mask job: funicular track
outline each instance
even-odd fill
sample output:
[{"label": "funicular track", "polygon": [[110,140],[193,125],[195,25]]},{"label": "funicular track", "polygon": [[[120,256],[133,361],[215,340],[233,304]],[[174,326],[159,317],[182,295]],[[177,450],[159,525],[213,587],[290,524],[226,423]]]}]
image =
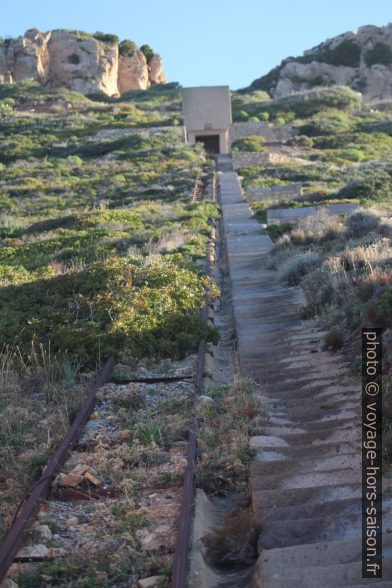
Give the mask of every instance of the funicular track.
[{"label": "funicular track", "polygon": [[[13,521],[0,546],[0,583],[4,580],[11,565],[15,561],[38,562],[45,561],[45,557],[29,558],[18,557],[18,552],[23,543],[25,535],[45,501],[53,499],[63,501],[97,500],[112,499],[122,494],[121,488],[97,488],[91,487],[87,490],[68,488],[59,493],[51,487],[56,476],[60,473],[72,449],[76,447],[82,436],[84,428],[95,408],[97,391],[107,382],[126,384],[127,383],[143,383],[147,384],[179,382],[193,382],[193,403],[197,404],[197,398],[202,392],[206,347],[204,342],[199,342],[193,375],[134,378],[118,380],[112,376],[116,363],[112,356],[108,359],[90,389],[86,400],[55,453],[45,467],[39,480],[28,490],[15,515]],[[182,496],[172,569],[172,588],[180,588],[185,586],[188,569],[188,552],[193,513],[195,488],[194,477],[197,437],[197,423],[194,417],[189,428],[186,456],[187,463],[183,479]],[[209,198],[215,201],[215,175],[211,178],[206,173],[197,178],[191,201],[200,201]],[[211,235],[204,267],[206,276],[211,274],[215,258],[215,225],[211,223]],[[206,304],[201,312],[203,320],[209,322],[213,319]]]}]

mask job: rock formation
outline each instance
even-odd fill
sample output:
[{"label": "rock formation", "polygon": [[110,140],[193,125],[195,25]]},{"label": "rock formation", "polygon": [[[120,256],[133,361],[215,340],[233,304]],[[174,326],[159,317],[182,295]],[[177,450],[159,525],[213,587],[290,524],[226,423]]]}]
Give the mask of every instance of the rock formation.
[{"label": "rock formation", "polygon": [[251,83],[250,89],[260,89],[268,91],[276,98],[316,88],[337,85],[345,85],[362,93],[364,100],[370,102],[392,97],[392,23],[384,27],[364,26],[353,32],[348,32],[328,40],[312,49],[305,52],[302,57],[295,58],[289,57],[266,75]]},{"label": "rock formation", "polygon": [[135,89],[146,89],[155,84],[167,82],[163,69],[161,57],[155,53],[148,62],[143,52],[136,48],[129,56],[120,56],[118,42],[111,39],[101,39],[97,36],[75,31],[58,30],[42,33],[36,29],[30,29],[21,37],[0,42],[0,83],[10,83],[26,79],[33,79],[48,87],[63,87],[86,94],[101,92],[109,96]]}]

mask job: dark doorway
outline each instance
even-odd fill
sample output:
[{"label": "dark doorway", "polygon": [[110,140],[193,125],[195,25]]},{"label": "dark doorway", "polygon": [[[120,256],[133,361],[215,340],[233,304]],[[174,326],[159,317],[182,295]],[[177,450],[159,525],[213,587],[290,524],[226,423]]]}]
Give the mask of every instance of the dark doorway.
[{"label": "dark doorway", "polygon": [[219,135],[198,135],[200,136],[196,136],[196,142],[201,142],[203,143],[205,148],[208,153],[217,154],[221,153],[220,152],[219,145]]}]

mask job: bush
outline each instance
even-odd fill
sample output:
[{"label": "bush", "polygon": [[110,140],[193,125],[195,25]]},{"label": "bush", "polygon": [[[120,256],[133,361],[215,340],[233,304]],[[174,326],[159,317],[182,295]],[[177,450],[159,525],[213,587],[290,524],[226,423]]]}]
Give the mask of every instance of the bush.
[{"label": "bush", "polygon": [[305,253],[294,257],[285,262],[282,267],[282,280],[289,285],[298,285],[303,277],[321,265],[322,261],[319,255],[309,253]]},{"label": "bush", "polygon": [[137,51],[138,47],[137,45],[134,41],[126,39],[128,40],[123,40],[119,45],[119,54],[122,56],[132,56],[132,55],[136,49]]},{"label": "bush", "polygon": [[380,217],[370,212],[360,211],[349,216],[346,220],[346,234],[351,237],[359,237],[368,233],[376,229],[380,221]]},{"label": "bush", "polygon": [[379,201],[392,202],[392,178],[390,174],[383,170],[376,170],[369,174],[366,178],[354,181],[345,186],[337,193],[337,197],[341,199],[350,199],[355,198],[364,199],[372,201]]},{"label": "bush", "polygon": [[265,146],[264,148],[265,141],[264,137],[260,136],[249,136],[247,137],[233,142],[232,147],[233,151],[258,152],[265,152]]},{"label": "bush", "polygon": [[322,50],[314,56],[315,60],[337,66],[359,67],[361,55],[361,47],[353,40],[348,39],[343,41],[333,49]]},{"label": "bush", "polygon": [[344,343],[344,339],[343,335],[340,331],[336,330],[330,330],[324,337],[323,345],[325,350],[331,349],[332,351],[336,351],[342,347]]},{"label": "bush", "polygon": [[392,65],[392,51],[391,47],[383,43],[379,42],[371,49],[366,52],[365,56],[365,60],[368,67],[377,64],[381,64],[387,66]]},{"label": "bush", "polygon": [[299,117],[304,117],[311,116],[319,112],[323,112],[331,108],[347,112],[355,110],[361,106],[361,97],[355,92],[349,88],[336,86],[336,87],[314,90],[308,92],[296,94],[279,99],[273,103],[275,109],[282,112],[293,111]]},{"label": "bush", "polygon": [[350,131],[355,127],[357,121],[353,116],[347,113],[331,109],[331,110],[314,115],[311,119],[307,121],[305,125],[301,126],[299,130],[303,134],[309,136],[325,136],[332,135],[336,136],[338,134]]},{"label": "bush", "polygon": [[304,147],[311,148],[314,146],[314,142],[312,138],[305,135],[296,135],[290,142],[291,145],[296,145]]},{"label": "bush", "polygon": [[108,34],[101,32],[97,32],[92,36],[96,39],[104,43],[117,44],[119,43],[119,38],[117,35],[113,34]]},{"label": "bush", "polygon": [[0,302],[3,312],[0,321],[1,340],[5,344],[18,344],[23,353],[28,354],[33,340],[45,346],[49,344],[54,352],[68,352],[69,356],[93,367],[100,357],[117,356],[127,349],[135,358],[150,355],[161,357],[182,357],[195,350],[199,340],[216,341],[215,331],[204,324],[199,315],[199,310],[203,303],[205,294],[204,285],[212,286],[212,292],[216,294],[216,289],[205,279],[193,272],[157,258],[139,265],[131,264],[127,259],[109,258],[91,265],[84,270],[19,285],[5,287],[0,290]]},{"label": "bush", "polygon": [[144,54],[148,63],[150,62],[154,54],[154,52],[152,48],[149,45],[145,44],[141,46],[140,49]]},{"label": "bush", "polygon": [[244,110],[242,110],[237,114],[236,119],[236,120],[245,122],[248,121],[249,117],[249,114]]}]

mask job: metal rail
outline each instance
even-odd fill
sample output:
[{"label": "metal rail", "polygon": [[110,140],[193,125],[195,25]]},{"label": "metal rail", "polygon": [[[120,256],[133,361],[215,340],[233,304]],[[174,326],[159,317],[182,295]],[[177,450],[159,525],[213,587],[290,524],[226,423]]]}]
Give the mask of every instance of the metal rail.
[{"label": "metal rail", "polygon": [[[192,524],[194,506],[195,486],[195,466],[198,426],[196,418],[194,418],[189,428],[189,435],[187,453],[187,463],[184,478],[184,483],[180,511],[178,529],[172,568],[171,588],[185,588],[187,579],[189,552],[189,547]],[[195,393],[195,402],[197,402],[197,397],[202,393],[202,389],[205,361],[205,355],[206,347],[204,342],[199,342],[194,381]],[[205,271],[206,275],[210,276],[212,272],[212,254],[211,247],[209,247],[205,267]],[[208,308],[206,303],[202,311],[202,318],[206,323],[208,320]],[[214,226],[211,232],[212,237],[214,234]]]},{"label": "metal rail", "polygon": [[38,511],[42,502],[49,494],[52,480],[65,462],[70,451],[75,445],[80,437],[82,430],[94,408],[96,394],[98,390],[107,380],[114,368],[114,358],[110,357],[107,361],[91,388],[87,398],[71,427],[65,436],[56,452],[47,465],[40,479],[30,490],[13,523],[0,547],[0,582],[3,580],[22,543],[24,532],[30,525],[33,517]]}]

